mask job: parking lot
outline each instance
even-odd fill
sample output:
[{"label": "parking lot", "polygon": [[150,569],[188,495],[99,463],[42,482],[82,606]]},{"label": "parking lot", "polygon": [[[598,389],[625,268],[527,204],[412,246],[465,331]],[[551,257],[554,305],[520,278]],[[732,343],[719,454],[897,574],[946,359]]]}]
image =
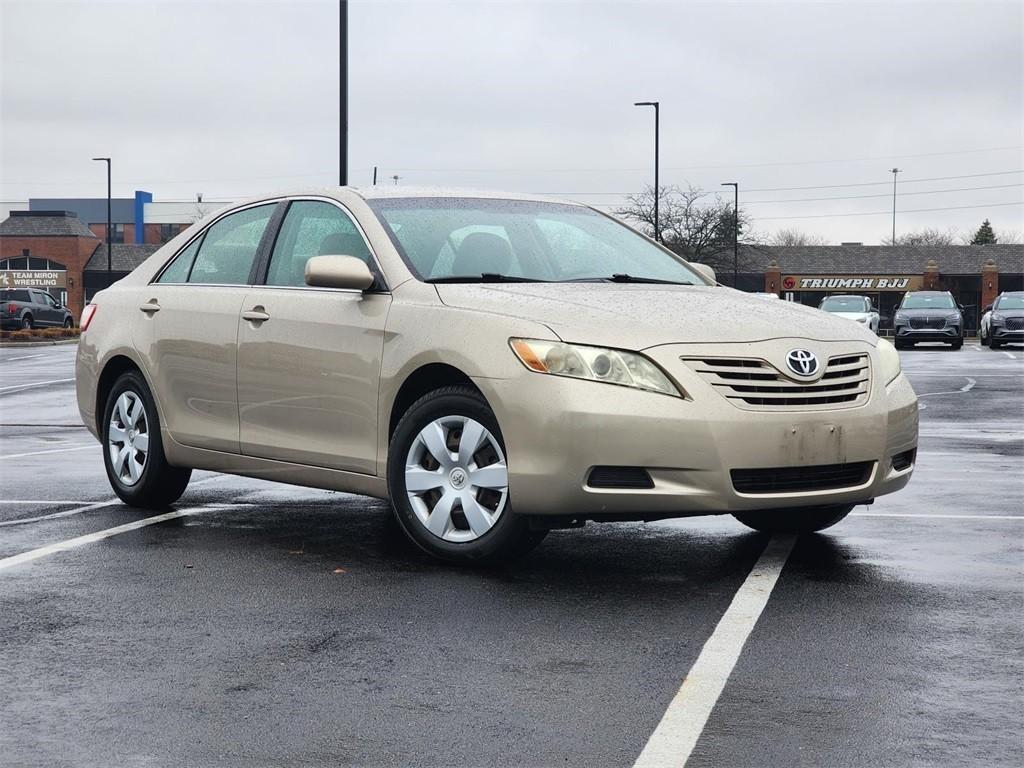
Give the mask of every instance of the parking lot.
[{"label": "parking lot", "polygon": [[[848,766],[1017,765],[1024,745],[1024,472],[1024,354],[1019,347],[994,352],[969,342],[961,351],[925,347],[901,353],[904,368],[921,399],[921,441],[916,474],[906,491],[880,499],[824,533],[771,542],[728,518],[697,518],[650,524],[608,524],[552,533],[532,555],[502,570],[466,570],[438,564],[406,544],[380,501],[199,472],[174,513],[151,525],[120,528],[147,516],[116,503],[104,475],[99,446],[80,424],[74,401],[73,346],[0,348],[0,765],[421,765],[624,766],[665,755],[691,766]],[[760,590],[766,600],[760,617],[722,621],[738,593]],[[694,665],[725,677],[721,692],[695,672],[689,684],[699,692],[676,695]]]}]

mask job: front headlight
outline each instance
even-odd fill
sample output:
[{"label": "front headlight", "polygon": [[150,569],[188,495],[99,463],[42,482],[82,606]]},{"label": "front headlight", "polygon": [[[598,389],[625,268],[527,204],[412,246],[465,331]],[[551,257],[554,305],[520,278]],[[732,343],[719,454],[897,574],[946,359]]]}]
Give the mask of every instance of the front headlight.
[{"label": "front headlight", "polygon": [[1003,315],[996,313],[992,313],[990,320],[992,325],[1002,325],[1006,319]]},{"label": "front headlight", "polygon": [[901,312],[897,311],[894,315],[894,323],[899,324],[905,322],[907,319],[906,315],[902,314]]},{"label": "front headlight", "polygon": [[856,321],[860,323],[865,323],[869,322],[870,318],[869,316],[864,315],[856,317]]},{"label": "front headlight", "polygon": [[621,350],[548,341],[510,338],[510,346],[520,360],[529,370],[540,373],[597,381],[651,391],[678,397],[685,396],[653,362],[640,354]]},{"label": "front headlight", "polygon": [[887,385],[900,375],[901,371],[901,366],[899,354],[893,345],[885,339],[880,338],[876,348],[878,352],[879,360],[880,373],[884,378]]}]

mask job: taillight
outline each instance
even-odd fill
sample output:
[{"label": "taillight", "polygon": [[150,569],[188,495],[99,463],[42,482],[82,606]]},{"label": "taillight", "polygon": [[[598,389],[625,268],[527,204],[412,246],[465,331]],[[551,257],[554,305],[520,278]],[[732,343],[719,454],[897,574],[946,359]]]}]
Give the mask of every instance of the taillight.
[{"label": "taillight", "polygon": [[84,333],[87,329],[97,310],[97,305],[93,304],[89,304],[84,309],[80,321],[80,331]]},{"label": "taillight", "polygon": [[17,304],[11,303],[7,307],[8,314],[16,314],[18,310]]}]

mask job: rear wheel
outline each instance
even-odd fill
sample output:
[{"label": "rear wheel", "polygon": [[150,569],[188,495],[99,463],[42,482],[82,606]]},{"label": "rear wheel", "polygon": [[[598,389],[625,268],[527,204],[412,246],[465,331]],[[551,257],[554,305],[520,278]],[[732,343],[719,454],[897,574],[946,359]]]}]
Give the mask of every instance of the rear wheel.
[{"label": "rear wheel", "polygon": [[66,318],[62,326],[66,329],[70,329],[73,327],[73,323],[71,318]]},{"label": "rear wheel", "polygon": [[34,324],[33,319],[31,315],[25,315],[22,319],[22,324],[21,326],[23,330],[31,330],[34,328]]},{"label": "rear wheel", "polygon": [[479,393],[467,386],[451,386],[432,392],[416,401],[401,419],[392,438],[388,459],[388,489],[396,519],[409,538],[427,553],[452,562],[492,562],[510,559],[526,553],[542,540],[546,532],[530,530],[528,518],[514,514],[510,507],[506,454],[501,432],[493,412]]},{"label": "rear wheel", "polygon": [[769,533],[808,533],[823,530],[839,522],[851,512],[855,505],[835,505],[788,509],[774,509],[735,513],[734,517],[745,525],[756,530]]},{"label": "rear wheel", "polygon": [[172,466],[167,463],[162,446],[159,419],[151,393],[141,374],[131,370],[118,378],[108,396],[102,423],[105,466],[109,481],[116,495],[130,506],[154,509],[166,508],[180,497],[187,487],[192,470]]}]

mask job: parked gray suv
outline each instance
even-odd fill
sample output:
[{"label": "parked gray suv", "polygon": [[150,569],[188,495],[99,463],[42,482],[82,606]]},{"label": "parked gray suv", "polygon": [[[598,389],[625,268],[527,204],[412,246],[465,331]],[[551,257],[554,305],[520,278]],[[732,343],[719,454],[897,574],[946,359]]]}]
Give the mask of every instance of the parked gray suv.
[{"label": "parked gray suv", "polygon": [[37,289],[25,288],[27,289],[0,289],[0,326],[3,330],[20,329],[29,330],[35,328],[58,327],[71,328],[74,324],[72,313],[53,298],[48,292]]},{"label": "parked gray suv", "polygon": [[906,293],[894,315],[895,345],[897,349],[912,347],[916,342],[940,342],[950,344],[953,349],[960,349],[963,344],[963,310],[949,291],[916,291]]}]

